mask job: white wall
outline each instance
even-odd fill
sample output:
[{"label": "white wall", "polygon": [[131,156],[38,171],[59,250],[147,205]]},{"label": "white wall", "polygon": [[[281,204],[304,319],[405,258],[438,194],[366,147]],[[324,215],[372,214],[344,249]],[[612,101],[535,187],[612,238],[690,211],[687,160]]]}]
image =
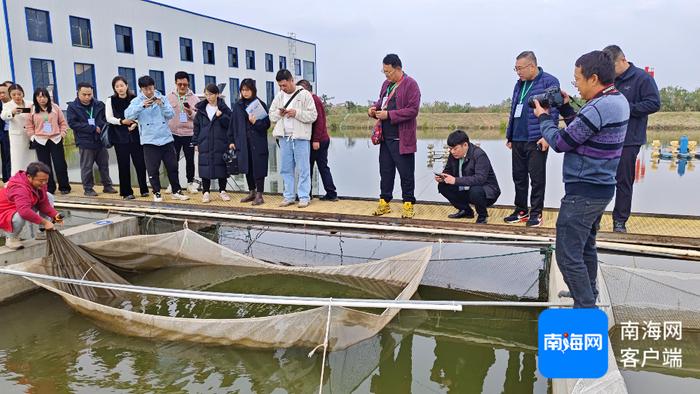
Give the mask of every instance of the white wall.
[{"label": "white wall", "polygon": [[[75,97],[75,85],[74,62],[94,64],[99,98],[103,99],[111,93],[111,79],[116,75],[118,67],[136,68],[136,77],[148,74],[149,70],[164,71],[166,92],[174,89],[174,72],[181,70],[195,74],[195,86],[199,93],[204,89],[204,75],[215,75],[218,83],[227,82],[227,96],[229,78],[251,78],[256,79],[259,97],[266,99],[265,81],[275,81],[275,74],[279,68],[279,55],[287,56],[287,67],[291,69],[294,61],[289,56],[289,40],[285,37],[240,26],[138,0],[107,1],[103,0],[6,0],[13,48],[16,81],[24,86],[27,93],[33,89],[30,67],[30,58],[52,59],[55,63],[58,94],[62,105]],[[24,7],[49,11],[53,43],[28,41]],[[71,42],[69,16],[90,19],[93,48],[74,47]],[[114,24],[132,27],[134,54],[117,53],[116,48]],[[146,30],[161,33],[163,57],[159,58],[147,56]],[[296,58],[315,62],[315,45],[296,40]],[[180,60],[179,37],[192,38],[194,62],[184,62]],[[212,42],[215,46],[215,65],[203,65],[202,41]],[[10,78],[7,57],[6,39],[0,45],[0,60],[1,79]],[[239,68],[228,68],[228,46],[238,47]],[[245,49],[255,50],[256,70],[246,70]],[[274,54],[273,72],[265,72],[265,52]],[[0,38],[6,29],[0,28]],[[279,90],[275,83],[275,93]]]}]

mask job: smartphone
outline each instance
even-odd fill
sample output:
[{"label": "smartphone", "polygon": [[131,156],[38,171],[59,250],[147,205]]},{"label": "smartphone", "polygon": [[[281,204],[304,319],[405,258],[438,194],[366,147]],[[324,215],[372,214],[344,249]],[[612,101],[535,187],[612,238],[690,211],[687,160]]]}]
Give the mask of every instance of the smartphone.
[{"label": "smartphone", "polygon": [[445,178],[445,176],[440,172],[434,172],[434,175],[441,178]]},{"label": "smartphone", "polygon": [[184,102],[183,105],[184,107],[189,109],[190,108],[190,104],[188,102]]},{"label": "smartphone", "polygon": [[23,113],[29,113],[31,112],[31,108],[22,108],[21,111]]}]

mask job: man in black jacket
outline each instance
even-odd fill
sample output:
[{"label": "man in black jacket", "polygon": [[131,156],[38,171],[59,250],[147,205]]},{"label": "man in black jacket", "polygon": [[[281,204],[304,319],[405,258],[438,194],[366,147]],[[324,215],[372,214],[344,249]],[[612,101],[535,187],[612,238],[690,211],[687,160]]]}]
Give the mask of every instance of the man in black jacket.
[{"label": "man in black jacket", "polygon": [[442,173],[435,176],[435,180],[438,184],[438,191],[459,211],[447,216],[452,219],[465,218],[473,218],[474,214],[470,204],[474,205],[478,215],[476,224],[486,224],[488,215],[487,208],[495,203],[500,194],[500,189],[493,169],[486,153],[480,148],[470,143],[467,134],[461,130],[455,130],[448,136],[447,143],[450,147],[450,155]]},{"label": "man in black jacket", "polygon": [[646,143],[646,132],[648,115],[657,112],[660,108],[660,97],[658,88],[653,78],[645,71],[636,67],[628,61],[618,45],[610,45],[603,50],[613,59],[615,67],[615,86],[628,100],[630,107],[630,116],[625,141],[616,176],[617,184],[615,198],[615,204],[613,212],[613,231],[626,233],[626,222],[630,216],[636,160],[640,147]]},{"label": "man in black jacket", "polygon": [[118,193],[112,185],[112,181],[109,174],[109,158],[107,150],[103,146],[100,133],[105,129],[106,121],[104,104],[93,97],[93,86],[86,82],[80,82],[78,85],[77,98],[68,105],[67,116],[68,125],[73,131],[76,145],[79,149],[80,157],[81,179],[85,195],[91,197],[97,196],[94,187],[93,166],[97,164],[103,186],[103,192],[111,194]]}]

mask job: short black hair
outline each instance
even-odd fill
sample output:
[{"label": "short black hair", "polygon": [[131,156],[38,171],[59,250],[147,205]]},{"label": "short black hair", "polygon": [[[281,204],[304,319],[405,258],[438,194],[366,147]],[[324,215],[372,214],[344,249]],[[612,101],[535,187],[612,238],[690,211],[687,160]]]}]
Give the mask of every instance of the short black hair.
[{"label": "short black hair", "polygon": [[246,78],[241,81],[239,88],[239,93],[245,87],[250,90],[252,94],[251,98],[256,98],[257,96],[256,80],[250,78]]},{"label": "short black hair", "polygon": [[219,94],[220,92],[220,91],[217,85],[213,83],[209,83],[211,84],[207,84],[205,88],[205,92],[208,92],[212,94]]},{"label": "short black hair", "polygon": [[398,55],[394,54],[387,54],[383,59],[383,64],[392,66],[394,68],[402,68],[402,63]]},{"label": "short black hair", "polygon": [[451,147],[452,147],[466,143],[469,143],[469,139],[468,135],[464,131],[460,129],[456,129],[451,133],[450,134],[447,139],[447,145]]},{"label": "short black hair", "polygon": [[77,91],[80,91],[80,89],[85,88],[94,89],[93,85],[88,82],[82,81],[84,82],[79,82],[77,85]]},{"label": "short black hair", "polygon": [[47,107],[46,111],[51,114],[52,108],[52,100],[50,95],[47,89],[40,87],[35,90],[33,96],[33,102],[36,114],[42,112],[41,107],[37,101],[38,96],[43,96],[48,99],[47,103]]},{"label": "short black hair", "polygon": [[296,84],[297,86],[301,86],[302,87],[306,90],[310,92],[313,92],[313,88],[311,84],[308,80],[304,79],[300,79]]},{"label": "short black hair", "polygon": [[138,84],[139,88],[141,88],[151,86],[155,86],[155,82],[153,78],[152,77],[148,75],[144,75],[138,79]]},{"label": "short black hair", "polygon": [[587,79],[591,78],[594,74],[597,75],[601,84],[605,85],[613,83],[615,78],[615,69],[613,60],[608,54],[600,50],[596,50],[583,55],[576,60],[575,66],[581,68],[582,75]]},{"label": "short black hair", "polygon": [[625,55],[621,48],[617,45],[607,45],[602,51],[606,53],[613,59],[611,60],[616,61],[623,57],[625,57]]},{"label": "short black hair", "polygon": [[530,60],[536,65],[537,65],[537,59],[535,53],[532,51],[522,51],[516,58],[516,60],[519,60],[523,58],[526,58]]},{"label": "short black hair", "polygon": [[279,81],[288,80],[293,80],[293,77],[290,71],[286,69],[281,69],[277,72],[276,77],[276,81],[281,82]]},{"label": "short black hair", "polygon": [[51,169],[45,164],[41,162],[37,161],[33,162],[31,162],[27,167],[25,172],[30,176],[33,177],[37,175],[40,172],[46,173],[48,175],[52,174],[51,173]]},{"label": "short black hair", "polygon": [[187,72],[183,71],[177,71],[174,76],[174,80],[176,81],[180,79],[187,79],[189,83],[189,75]]}]

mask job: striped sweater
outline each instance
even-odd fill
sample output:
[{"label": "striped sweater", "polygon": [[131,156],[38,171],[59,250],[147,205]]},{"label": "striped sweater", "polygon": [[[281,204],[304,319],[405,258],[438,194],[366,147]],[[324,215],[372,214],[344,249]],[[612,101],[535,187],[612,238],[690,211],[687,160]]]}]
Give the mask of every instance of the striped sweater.
[{"label": "striped sweater", "polygon": [[544,138],[556,152],[565,152],[563,167],[563,178],[568,194],[573,190],[597,189],[612,198],[616,181],[617,169],[624,143],[630,112],[629,105],[625,97],[611,86],[590,100],[574,117],[573,109],[567,105],[561,108],[561,112],[567,124],[566,129],[558,129],[552,117],[545,114],[539,117],[541,131]]}]

